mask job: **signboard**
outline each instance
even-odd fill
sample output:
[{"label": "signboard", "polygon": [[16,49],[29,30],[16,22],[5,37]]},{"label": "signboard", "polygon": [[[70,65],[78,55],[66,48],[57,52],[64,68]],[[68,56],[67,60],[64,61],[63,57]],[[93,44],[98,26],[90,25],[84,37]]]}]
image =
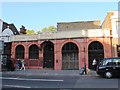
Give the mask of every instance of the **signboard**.
[{"label": "signboard", "polygon": [[4,41],[1,40],[0,43],[0,56],[3,52],[4,48]]},{"label": "signboard", "polygon": [[0,40],[0,65],[3,64],[2,57],[2,56],[4,49],[4,41]]}]

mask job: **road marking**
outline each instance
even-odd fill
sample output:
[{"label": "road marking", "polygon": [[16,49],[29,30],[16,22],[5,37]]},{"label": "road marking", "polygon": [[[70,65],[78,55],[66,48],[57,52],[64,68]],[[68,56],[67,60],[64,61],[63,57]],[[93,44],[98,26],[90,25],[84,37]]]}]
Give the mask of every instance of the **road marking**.
[{"label": "road marking", "polygon": [[3,85],[1,86],[7,87],[11,87],[22,88],[32,88],[27,86],[23,86],[13,85]]},{"label": "road marking", "polygon": [[33,81],[45,81],[58,82],[63,82],[64,80],[51,79],[32,79],[20,78],[14,78],[4,77],[0,77],[0,79],[9,79],[16,80],[20,80]]}]

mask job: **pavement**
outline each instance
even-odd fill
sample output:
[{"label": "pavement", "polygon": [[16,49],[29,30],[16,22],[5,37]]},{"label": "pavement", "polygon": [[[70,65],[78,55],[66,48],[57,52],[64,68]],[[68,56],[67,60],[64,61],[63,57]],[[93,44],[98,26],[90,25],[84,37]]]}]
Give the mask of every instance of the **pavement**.
[{"label": "pavement", "polygon": [[97,76],[96,72],[91,70],[90,69],[86,75],[80,75],[80,70],[48,70],[34,69],[25,69],[27,70],[22,70],[8,71],[0,72],[1,73],[4,75],[4,74],[15,75],[20,75],[33,76],[42,76],[40,75],[49,76]]}]

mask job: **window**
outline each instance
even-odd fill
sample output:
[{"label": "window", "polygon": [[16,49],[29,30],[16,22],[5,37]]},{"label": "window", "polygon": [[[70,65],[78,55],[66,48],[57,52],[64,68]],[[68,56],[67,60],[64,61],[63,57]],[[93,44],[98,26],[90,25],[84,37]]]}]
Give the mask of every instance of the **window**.
[{"label": "window", "polygon": [[112,65],[112,59],[108,59],[110,60],[104,60],[103,63],[100,63],[104,66],[107,66],[105,65],[110,66]]},{"label": "window", "polygon": [[39,57],[39,50],[37,45],[31,45],[29,49],[29,59],[38,59]]},{"label": "window", "polygon": [[25,50],[23,46],[22,45],[18,45],[16,48],[15,53],[16,51],[15,55],[16,53],[16,59],[21,58],[19,59],[24,59],[24,54]]},{"label": "window", "polygon": [[115,65],[120,66],[120,59],[113,59],[113,65]]}]

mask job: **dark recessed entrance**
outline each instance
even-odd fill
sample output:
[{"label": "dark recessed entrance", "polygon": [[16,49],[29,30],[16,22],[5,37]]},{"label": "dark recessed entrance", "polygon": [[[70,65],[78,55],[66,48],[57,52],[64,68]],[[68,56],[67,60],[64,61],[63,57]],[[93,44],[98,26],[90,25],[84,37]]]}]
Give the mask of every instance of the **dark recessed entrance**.
[{"label": "dark recessed entrance", "polygon": [[94,59],[96,59],[96,60],[98,64],[103,57],[104,59],[104,50],[103,45],[99,42],[97,41],[93,41],[95,42],[90,43],[88,50],[89,64],[89,69],[91,69],[95,70],[95,68],[92,64]]},{"label": "dark recessed entrance", "polygon": [[53,68],[54,70],[54,44],[52,42],[48,41],[47,41],[42,44],[44,45],[43,52],[43,61],[44,59],[43,66],[45,68]]},{"label": "dark recessed entrance", "polygon": [[78,58],[78,48],[76,44],[70,42],[70,43],[65,44],[62,49],[62,69],[65,70],[72,70],[79,69]]},{"label": "dark recessed entrance", "polygon": [[117,52],[119,58],[120,56],[120,45],[117,45]]}]

